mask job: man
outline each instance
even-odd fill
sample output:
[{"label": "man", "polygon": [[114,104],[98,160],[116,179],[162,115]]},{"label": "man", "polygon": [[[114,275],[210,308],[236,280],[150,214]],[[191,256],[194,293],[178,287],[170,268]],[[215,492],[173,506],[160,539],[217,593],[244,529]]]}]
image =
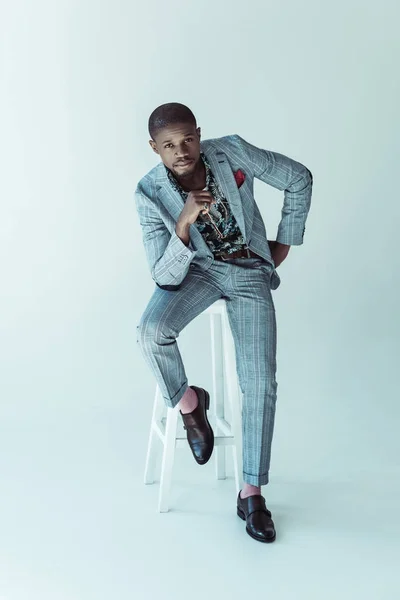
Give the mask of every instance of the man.
[{"label": "man", "polygon": [[[260,488],[268,483],[277,391],[276,372],[276,317],[271,291],[281,284],[276,269],[287,256],[291,245],[301,245],[310,206],[313,180],[310,171],[303,165],[281,154],[258,148],[236,135],[200,141],[201,131],[191,110],[180,103],[168,103],[155,109],[149,119],[150,146],[162,161],[139,181],[135,194],[136,204],[143,233],[144,246],[152,277],[157,286],[138,326],[138,341],[144,356],[156,378],[168,407],[179,407],[193,455],[198,464],[206,464],[213,452],[214,436],[207,417],[210,400],[208,392],[196,386],[189,386],[176,339],[185,326],[218,299],[224,298],[236,349],[238,378],[243,395],[242,424],[243,446],[243,487],[237,498],[237,513],[246,523],[246,532],[259,542],[275,541],[275,527]],[[276,241],[267,241],[265,226],[253,195],[254,177],[284,192],[284,203]]]}]

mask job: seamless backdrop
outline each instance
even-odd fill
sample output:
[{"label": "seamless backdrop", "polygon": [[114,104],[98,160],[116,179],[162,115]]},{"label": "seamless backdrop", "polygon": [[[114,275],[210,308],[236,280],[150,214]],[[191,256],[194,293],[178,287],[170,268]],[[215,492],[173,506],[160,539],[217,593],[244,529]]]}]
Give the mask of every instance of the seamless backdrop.
[{"label": "seamless backdrop", "polygon": [[[0,215],[1,329],[0,370],[1,564],[0,597],[9,600],[50,597],[65,598],[129,598],[133,575],[144,599],[149,583],[143,572],[170,573],[144,533],[137,532],[135,501],[143,502],[141,482],[154,384],[135,342],[136,325],[154,287],[147,268],[133,196],[137,181],[159,160],[148,145],[147,118],[155,106],[173,100],[187,104],[195,113],[204,139],[236,133],[257,146],[285,154],[305,164],[314,175],[313,199],[302,246],[293,247],[278,270],[282,283],[274,295],[278,325],[278,404],[272,457],[270,493],[280,484],[276,507],[288,497],[285,485],[331,485],[329,495],[347,484],[361,490],[360,503],[353,507],[355,519],[365,497],[387,484],[387,496],[379,496],[379,510],[385,511],[386,498],[398,498],[400,409],[398,384],[399,318],[399,73],[398,5],[395,1],[282,2],[164,2],[19,0],[1,3],[1,210]],[[205,387],[211,384],[205,317],[200,317],[181,334],[180,344],[191,383]],[[184,454],[175,489],[177,505],[204,520],[209,506],[178,492],[213,480],[213,470],[198,472]],[[270,239],[275,239],[284,194],[257,181],[256,196]],[[369,584],[374,594],[389,584],[390,562],[400,550],[393,544]],[[156,509],[156,487],[144,496],[151,515]],[[162,533],[167,549],[174,535],[173,528]],[[304,579],[304,597],[312,598],[313,590]],[[160,583],[156,593],[169,598]],[[393,598],[390,586],[381,598]],[[395,544],[391,527],[386,538]],[[219,494],[215,484],[208,498]]]}]

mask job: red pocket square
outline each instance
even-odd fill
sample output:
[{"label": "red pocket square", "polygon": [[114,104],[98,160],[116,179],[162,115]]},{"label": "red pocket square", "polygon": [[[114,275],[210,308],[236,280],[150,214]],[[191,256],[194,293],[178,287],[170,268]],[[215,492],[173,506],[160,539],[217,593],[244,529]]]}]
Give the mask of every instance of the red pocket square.
[{"label": "red pocket square", "polygon": [[245,175],[240,169],[234,173],[235,180],[237,184],[238,188],[242,185],[245,180]]}]

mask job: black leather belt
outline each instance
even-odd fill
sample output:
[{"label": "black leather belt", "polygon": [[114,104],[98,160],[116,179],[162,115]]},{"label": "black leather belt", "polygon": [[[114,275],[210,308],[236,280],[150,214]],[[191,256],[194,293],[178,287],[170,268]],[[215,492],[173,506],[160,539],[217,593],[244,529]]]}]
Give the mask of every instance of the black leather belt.
[{"label": "black leather belt", "polygon": [[261,260],[265,260],[248,248],[245,248],[232,253],[223,253],[216,255],[214,255],[214,259],[217,260],[221,260],[223,261],[228,259],[243,258],[257,258]]}]

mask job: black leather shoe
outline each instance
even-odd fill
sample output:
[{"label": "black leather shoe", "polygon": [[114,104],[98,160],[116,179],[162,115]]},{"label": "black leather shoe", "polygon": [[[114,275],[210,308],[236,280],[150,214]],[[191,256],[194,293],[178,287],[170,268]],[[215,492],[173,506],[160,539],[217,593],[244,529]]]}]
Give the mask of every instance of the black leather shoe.
[{"label": "black leather shoe", "polygon": [[241,519],[246,521],[246,531],[255,540],[268,543],[276,540],[276,534],[274,524],[271,517],[271,513],[266,506],[264,497],[261,495],[254,495],[244,499],[241,498],[239,493],[237,501],[237,514]]},{"label": "black leather shoe", "polygon": [[180,411],[184,424],[184,428],[187,432],[187,438],[194,457],[198,464],[203,465],[207,463],[211,456],[214,446],[214,434],[207,417],[207,410],[209,409],[210,397],[207,391],[201,388],[194,386],[189,386],[196,392],[198,399],[198,406],[190,413],[184,414]]}]

